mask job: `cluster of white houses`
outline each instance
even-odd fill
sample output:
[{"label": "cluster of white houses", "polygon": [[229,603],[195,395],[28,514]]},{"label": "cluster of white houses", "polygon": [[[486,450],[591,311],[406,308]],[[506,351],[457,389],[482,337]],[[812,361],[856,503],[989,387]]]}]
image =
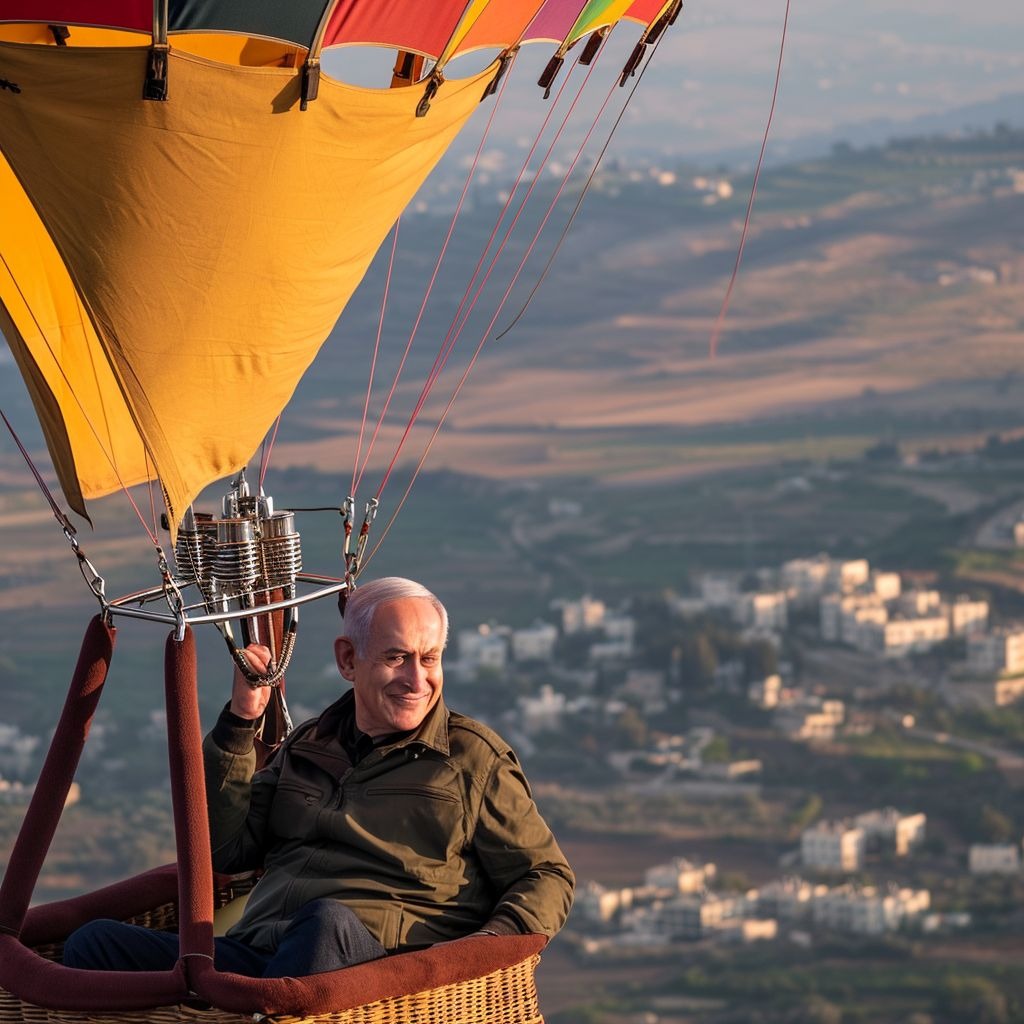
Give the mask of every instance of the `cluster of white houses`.
[{"label": "cluster of white houses", "polygon": [[951,669],[953,681],[980,685],[985,701],[1000,706],[1024,698],[1024,625],[991,626],[989,602],[961,595],[950,598],[935,589],[905,588],[900,573],[873,569],[866,559],[835,559],[823,554],[814,557],[793,559],[774,569],[760,570],[758,590],[742,590],[740,574],[712,573],[700,577],[698,596],[677,598],[673,604],[681,614],[693,614],[715,609],[727,612],[736,623],[755,634],[771,638],[786,630],[792,608],[817,608],[821,640],[846,645],[878,658],[895,658],[924,653],[953,638],[964,640],[967,660]]},{"label": "cluster of white houses", "polygon": [[922,813],[904,814],[894,808],[867,811],[851,819],[838,821],[822,820],[804,830],[801,836],[800,859],[805,867],[824,872],[857,872],[863,869],[866,854],[871,846],[883,846],[893,851],[896,856],[908,856],[925,840],[926,815]]},{"label": "cluster of white houses", "polygon": [[[880,847],[889,849],[899,857],[911,855],[925,839],[926,815],[922,813],[904,814],[891,807],[858,815],[851,819],[818,821],[801,834],[800,862],[806,868],[819,872],[858,872],[863,869],[867,852]],[[1015,875],[1021,872],[1023,843],[973,843],[968,847],[967,868],[974,875],[991,874]]]},{"label": "cluster of white houses", "polygon": [[617,947],[666,945],[673,942],[709,939],[746,942],[778,938],[780,927],[804,926],[863,935],[877,935],[916,925],[923,926],[931,903],[929,891],[889,885],[883,887],[863,886],[847,882],[833,886],[811,882],[795,876],[782,878],[742,893],[714,891],[711,887],[716,873],[714,864],[695,864],[681,858],[648,870],[641,886],[613,889],[589,881],[579,888],[573,913],[574,927],[585,932],[584,949],[594,952]]},{"label": "cluster of white houses", "polygon": [[501,671],[511,663],[548,663],[554,659],[556,645],[561,635],[589,634],[588,660],[592,665],[614,660],[625,661],[634,653],[636,622],[630,615],[610,610],[603,602],[586,595],[576,600],[558,600],[551,605],[560,618],[560,625],[539,621],[530,626],[516,629],[505,625],[482,624],[473,629],[460,630],[457,635],[458,660],[452,667],[457,671],[472,675],[482,670]]}]

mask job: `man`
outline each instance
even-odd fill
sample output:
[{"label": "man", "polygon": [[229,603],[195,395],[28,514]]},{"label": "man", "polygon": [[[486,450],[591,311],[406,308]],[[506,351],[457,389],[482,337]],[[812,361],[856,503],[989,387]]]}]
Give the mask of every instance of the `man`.
[{"label": "man", "polygon": [[[259,868],[263,872],[239,921],[216,944],[217,968],[262,977],[303,976],[474,934],[556,933],[566,920],[575,878],[538,810],[513,752],[496,734],[478,722],[448,710],[442,699],[442,654],[447,638],[447,611],[432,593],[413,581],[391,576],[363,585],[348,597],[343,634],[334,643],[339,672],[353,687],[315,719],[297,728],[265,768],[255,773],[254,738],[270,695],[267,688],[254,688],[236,671],[231,699],[204,744],[214,869],[230,873]],[[94,922],[72,935],[65,947],[65,964],[100,969],[160,969],[170,967],[177,955],[177,938],[113,922]],[[265,671],[271,652],[255,645],[246,652],[255,669]]]}]

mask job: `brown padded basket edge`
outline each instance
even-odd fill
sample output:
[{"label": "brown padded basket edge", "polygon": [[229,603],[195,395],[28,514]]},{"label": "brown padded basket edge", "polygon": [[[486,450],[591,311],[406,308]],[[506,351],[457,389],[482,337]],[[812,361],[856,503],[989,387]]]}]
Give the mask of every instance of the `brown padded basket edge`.
[{"label": "brown padded basket edge", "polygon": [[[0,988],[0,1024],[8,1022],[136,1022],[209,1021],[213,1024],[251,1022],[254,1007],[267,1014],[343,1024],[434,1024],[457,1024],[486,1021],[498,1024],[540,1024],[533,974],[546,938],[539,935],[503,937],[482,936],[303,979],[248,979],[216,972],[208,961],[194,961],[190,973],[191,987],[198,997],[221,1009],[197,1011],[185,1006],[156,1007],[142,1011],[111,1006],[109,1010],[100,1007],[109,1000],[84,999],[92,1008],[75,1012],[57,992],[62,988],[56,965],[34,956],[28,965],[20,955],[17,985],[6,977],[3,984],[17,989],[26,1001]],[[100,915],[131,919],[151,927],[174,928],[177,873],[173,864],[82,896],[30,909],[21,938],[49,960],[59,958],[62,939],[79,924]],[[249,882],[218,878],[216,897],[219,906],[245,890]],[[41,1004],[57,1002],[64,1008],[50,1016]],[[32,983],[31,973],[38,973],[37,984]]]}]

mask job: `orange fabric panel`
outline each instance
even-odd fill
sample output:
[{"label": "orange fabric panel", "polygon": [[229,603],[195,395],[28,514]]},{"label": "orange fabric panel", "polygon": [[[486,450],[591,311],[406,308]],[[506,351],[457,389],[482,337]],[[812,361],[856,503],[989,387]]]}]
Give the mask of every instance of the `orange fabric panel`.
[{"label": "orange fabric panel", "polygon": [[61,486],[72,508],[84,515],[84,498],[95,498],[148,478],[145,454],[133,422],[102,349],[62,259],[7,162],[0,156],[0,256],[0,326],[25,380],[41,424]]},{"label": "orange fabric panel", "polygon": [[519,41],[527,27],[543,4],[543,0],[504,0],[500,3],[492,2],[485,7],[468,31],[454,49],[454,54],[465,53],[476,49],[509,47]]}]

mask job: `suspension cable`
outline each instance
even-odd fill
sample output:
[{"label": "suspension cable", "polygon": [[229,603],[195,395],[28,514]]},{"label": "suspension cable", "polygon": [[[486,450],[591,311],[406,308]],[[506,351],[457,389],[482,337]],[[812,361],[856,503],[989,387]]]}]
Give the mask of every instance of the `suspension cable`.
[{"label": "suspension cable", "polygon": [[735,260],[729,282],[709,340],[709,353],[712,358],[717,354],[718,343],[738,276],[752,215],[759,179],[761,172],[780,87],[791,0],[786,0],[785,11],[781,36],[772,98],[754,174]]},{"label": "suspension cable", "polygon": [[[390,477],[415,422],[422,410],[429,394],[444,368],[511,235],[537,184],[555,146],[559,140],[597,64],[596,57],[588,69],[530,184],[475,290],[471,301],[466,306],[466,298],[470,292],[484,262],[491,243],[504,217],[516,189],[521,182],[530,160],[551,117],[554,107],[549,112],[507,202],[500,215],[458,311],[450,326],[434,365],[421,390],[420,396],[408,420],[390,463],[375,494],[379,498]],[[556,97],[556,104],[569,79],[567,75]]]},{"label": "suspension cable", "polygon": [[[599,152],[563,229],[537,280],[521,307],[506,327],[495,337],[495,341],[500,340],[513,329],[526,312],[541,287],[553,265],[567,237],[594,180],[614,136],[645,73],[650,65],[666,33],[662,33],[653,44],[647,59],[638,74]],[[558,199],[557,194],[549,213]]]},{"label": "suspension cable", "polygon": [[358,489],[370,459],[377,438],[396,390],[409,353],[418,330],[457,222],[460,216],[466,197],[507,85],[510,75],[506,73],[502,78],[497,95],[478,145],[452,218],[437,258],[392,384],[377,420],[364,458],[353,486],[353,494]]},{"label": "suspension cable", "polygon": [[[448,415],[471,372],[480,354],[543,230],[601,118],[609,104],[617,83],[613,83],[590,128],[585,135],[555,196],[534,234],[511,279],[467,366],[452,393],[427,442],[403,494],[371,552],[364,561],[364,567],[373,557],[380,547],[410,495],[413,486]],[[612,132],[622,118],[622,112],[612,126]],[[625,102],[629,102],[635,90],[635,84]],[[601,152],[602,157],[607,147],[607,142]],[[654,53],[654,47],[647,62]]]},{"label": "suspension cable", "polygon": [[367,385],[355,456],[353,463],[352,479],[349,494],[353,496],[357,493],[358,474],[365,430],[367,425],[369,406],[375,375],[376,366],[381,343],[383,327],[398,242],[401,219],[401,214],[395,223],[390,254],[382,298],[376,337],[369,370]]},{"label": "suspension cable", "polygon": [[282,414],[279,414],[276,418],[272,429],[264,439],[261,451],[261,457],[258,481],[258,488],[262,493],[265,477],[269,467],[271,457],[278,433],[282,418]]}]

